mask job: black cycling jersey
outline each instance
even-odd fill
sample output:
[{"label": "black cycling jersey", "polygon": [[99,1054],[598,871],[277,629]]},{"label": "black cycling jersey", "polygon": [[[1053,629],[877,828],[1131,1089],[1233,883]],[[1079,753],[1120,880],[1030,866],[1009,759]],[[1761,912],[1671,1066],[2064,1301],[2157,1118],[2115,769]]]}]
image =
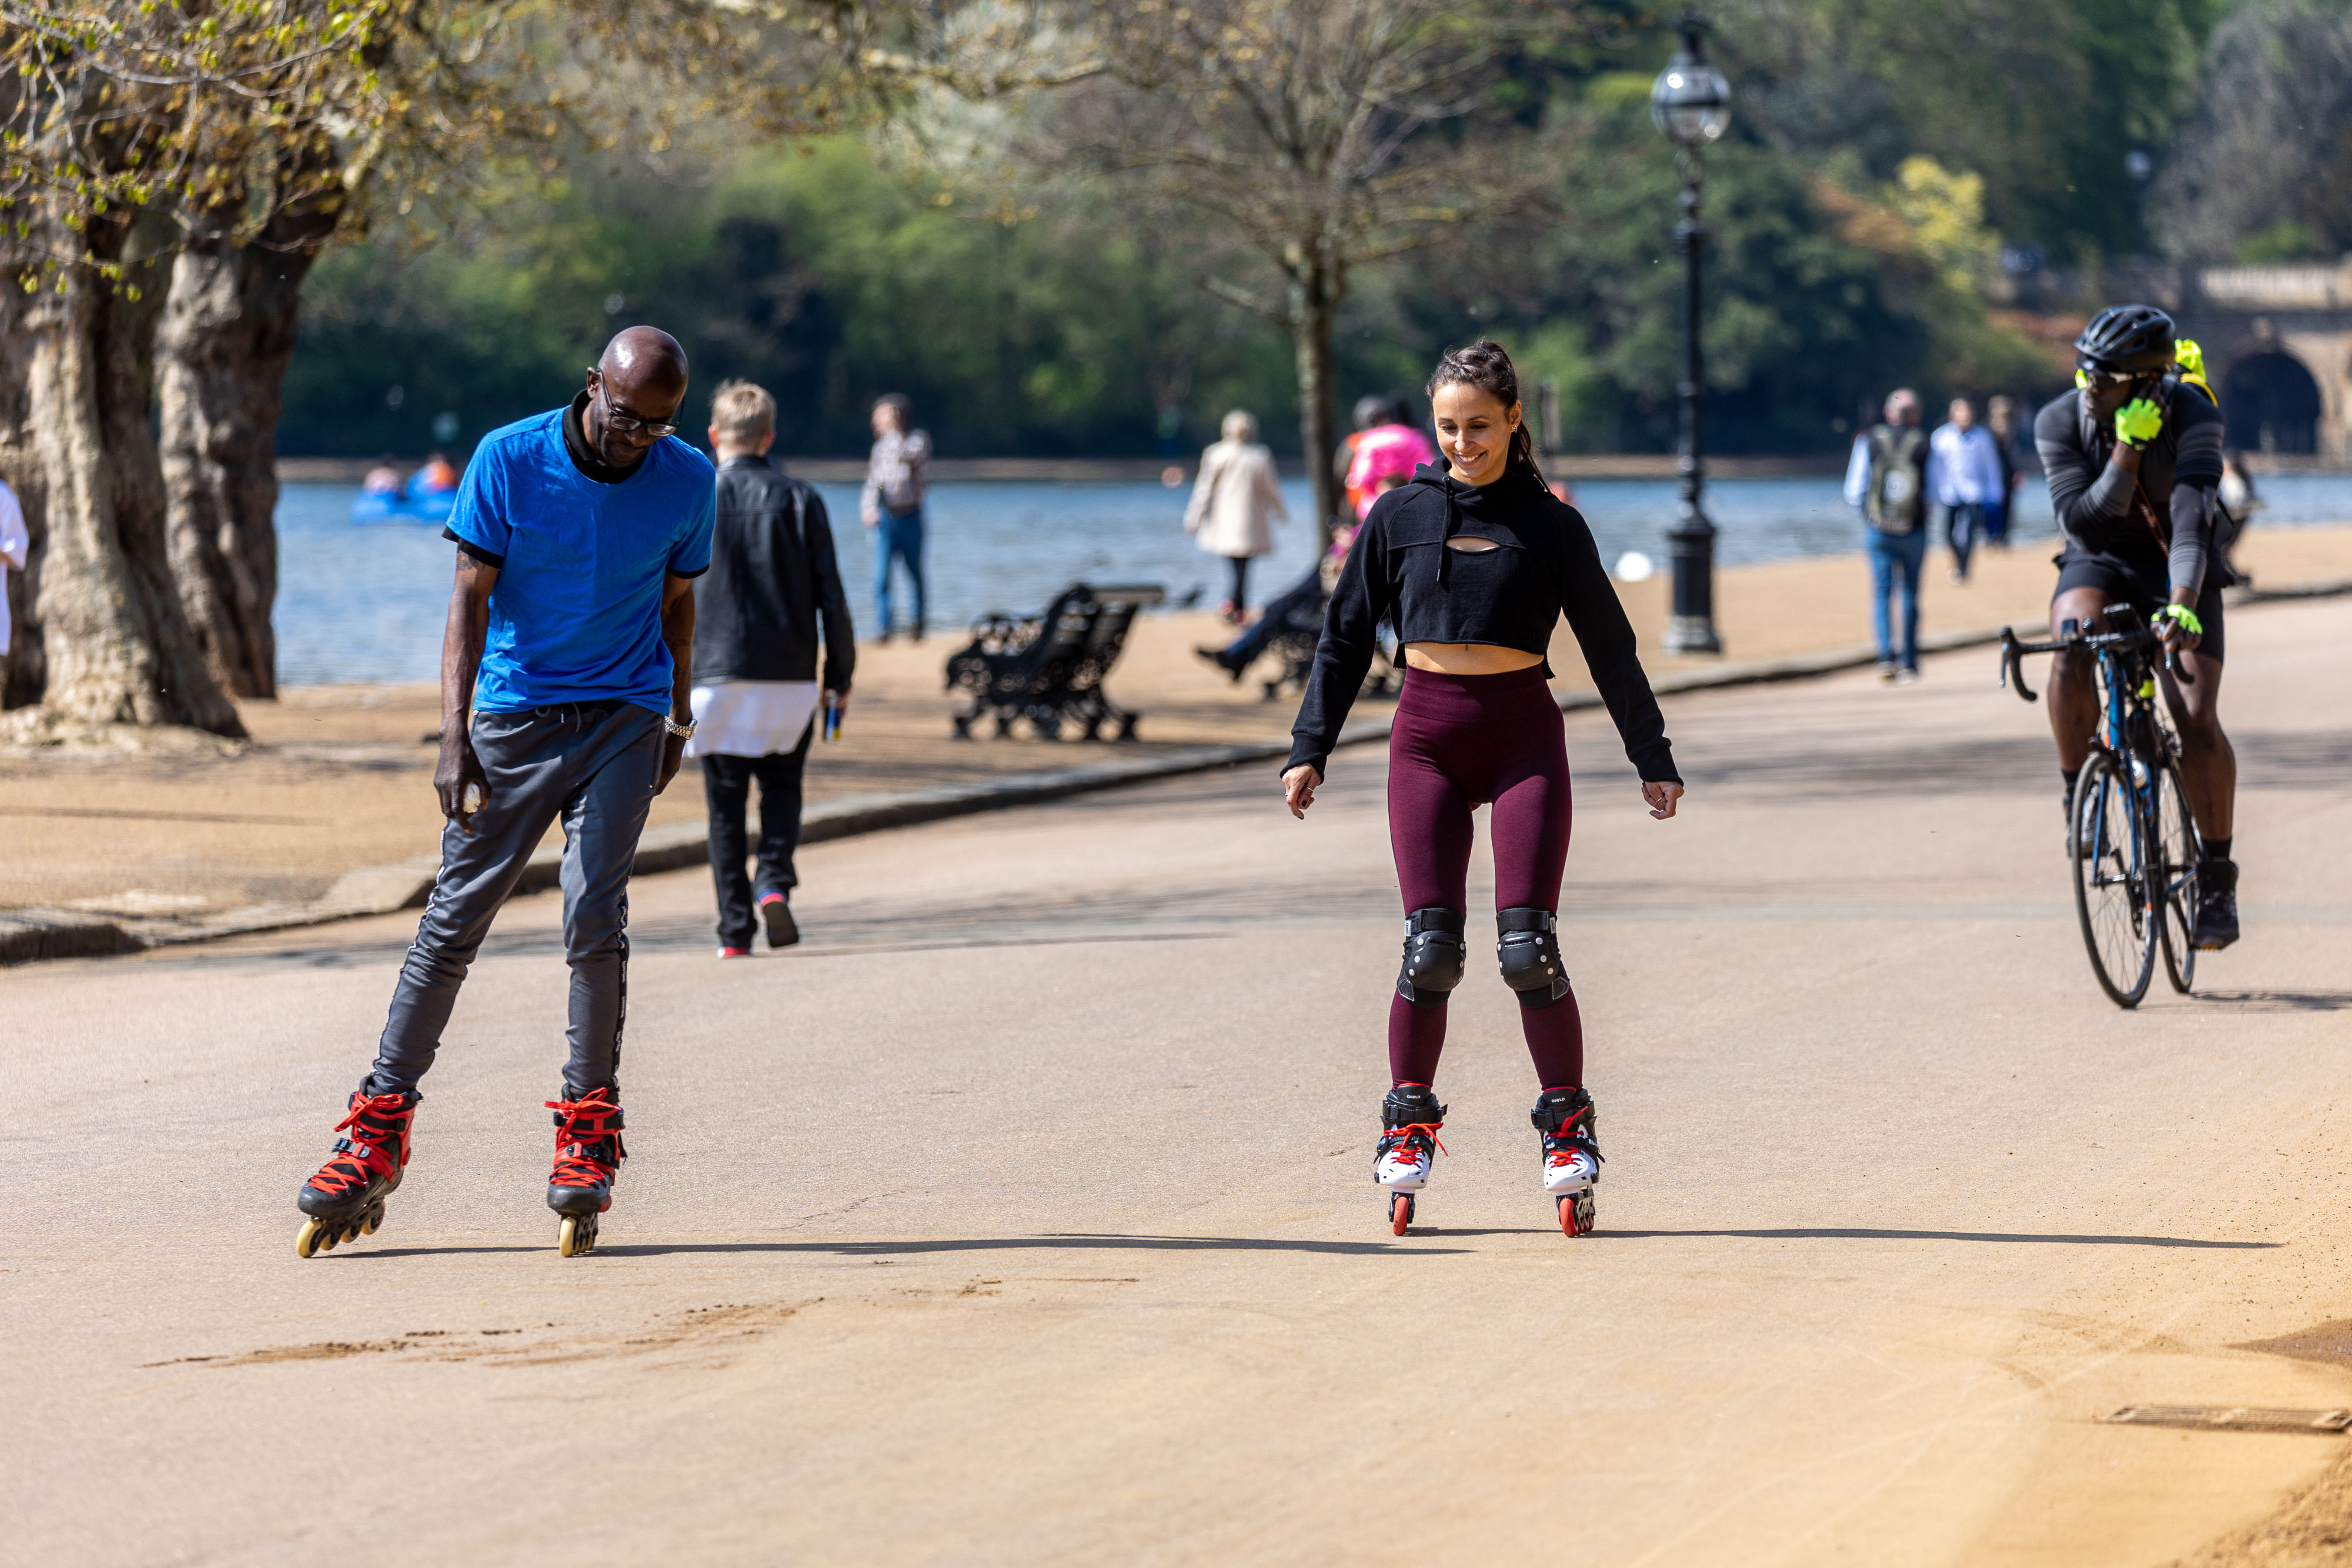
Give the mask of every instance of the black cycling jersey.
[{"label": "black cycling jersey", "polygon": [[2136,567],[2167,569],[2173,590],[2201,591],[2209,560],[2213,499],[2221,479],[2223,420],[2219,409],[2196,388],[2184,382],[2174,386],[2159,435],[2146,446],[2137,478],[2109,465],[2116,438],[2094,427],[2081,391],[2070,392],[2045,407],[2035,420],[2034,434],[2055,514],[2072,550],[2110,557]]},{"label": "black cycling jersey", "polygon": [[[1527,473],[1512,472],[1483,488],[1460,484],[1438,466],[1423,465],[1410,482],[1379,497],[1358,534],[1332,598],[1294,730],[1294,745],[1285,769],[1306,762],[1321,771],[1370,664],[1378,623],[1393,614],[1401,643],[1478,643],[1511,647],[1543,657],[1559,618],[1565,613],[1632,760],[1645,781],[1679,780],[1656,702],[1639,662],[1634,636],[1583,517]],[[1444,541],[1458,536],[1491,538],[1500,548],[1475,552],[1453,549]]]}]

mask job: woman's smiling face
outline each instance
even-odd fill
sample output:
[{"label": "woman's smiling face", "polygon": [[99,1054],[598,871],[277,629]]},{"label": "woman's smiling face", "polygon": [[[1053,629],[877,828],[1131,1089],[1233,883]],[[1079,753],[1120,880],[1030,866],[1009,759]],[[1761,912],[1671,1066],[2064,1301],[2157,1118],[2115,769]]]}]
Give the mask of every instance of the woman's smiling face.
[{"label": "woman's smiling face", "polygon": [[1492,392],[1458,381],[1439,386],[1432,396],[1433,423],[1453,478],[1474,486],[1483,486],[1501,477],[1507,465],[1511,439],[1520,422],[1522,411],[1518,403],[1505,405]]}]

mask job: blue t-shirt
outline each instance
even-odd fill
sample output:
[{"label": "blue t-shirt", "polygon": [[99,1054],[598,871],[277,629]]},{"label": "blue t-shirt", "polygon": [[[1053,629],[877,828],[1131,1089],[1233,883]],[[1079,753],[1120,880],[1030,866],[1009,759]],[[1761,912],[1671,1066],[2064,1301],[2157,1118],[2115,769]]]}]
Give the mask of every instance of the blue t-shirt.
[{"label": "blue t-shirt", "polygon": [[508,712],[579,702],[621,700],[667,714],[673,695],[673,661],[659,633],[665,576],[698,576],[710,565],[716,473],[708,458],[675,436],[660,439],[625,480],[601,484],[578,471],[565,447],[562,408],[502,427],[483,439],[467,465],[449,517],[449,531],[488,556],[500,558],[476,692],[476,711]]}]

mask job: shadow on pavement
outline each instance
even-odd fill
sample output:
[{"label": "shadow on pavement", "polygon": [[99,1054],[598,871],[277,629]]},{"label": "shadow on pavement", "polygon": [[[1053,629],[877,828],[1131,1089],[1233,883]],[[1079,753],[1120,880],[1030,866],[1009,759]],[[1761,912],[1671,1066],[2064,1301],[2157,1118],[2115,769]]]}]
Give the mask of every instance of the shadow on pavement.
[{"label": "shadow on pavement", "polygon": [[[1462,1249],[1398,1246],[1392,1242],[1292,1241],[1261,1238],[1082,1235],[892,1241],[774,1241],[598,1244],[593,1256],[630,1257],[748,1252],[827,1252],[851,1256],[1026,1249],[1129,1249],[1200,1251],[1273,1251],[1323,1255],[1362,1255],[1398,1252],[1429,1255],[1460,1252]],[[352,1258],[388,1258],[552,1250],[551,1246],[464,1245],[378,1249],[344,1255]]]},{"label": "shadow on pavement", "polygon": [[2242,1011],[2294,1012],[2301,1011],[2330,1011],[2352,1009],[2352,991],[2312,991],[2253,990],[2246,991],[2205,991],[2195,993],[2196,1001],[2222,1004]]},{"label": "shadow on pavement", "polygon": [[1626,1239],[1687,1237],[1708,1238],[1868,1239],[1936,1239],[1976,1242],[2124,1246],[2210,1249],[2274,1249],[2284,1244],[2273,1242],[2217,1240],[2147,1236],[1967,1232],[1946,1230],[1843,1228],[1803,1228],[1757,1229],[1618,1230],[1605,1228],[1592,1234],[1601,1237]]}]

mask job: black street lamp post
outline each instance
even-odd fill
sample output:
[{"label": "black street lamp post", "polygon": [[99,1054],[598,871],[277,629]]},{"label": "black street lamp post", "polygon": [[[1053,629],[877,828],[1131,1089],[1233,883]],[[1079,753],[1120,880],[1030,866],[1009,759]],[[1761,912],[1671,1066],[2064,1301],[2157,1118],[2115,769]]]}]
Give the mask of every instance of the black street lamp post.
[{"label": "black street lamp post", "polygon": [[1701,259],[1707,234],[1700,222],[1700,148],[1720,137],[1730,122],[1728,82],[1703,57],[1702,40],[1709,24],[1695,10],[1676,23],[1684,44],[1654,83],[1650,105],[1654,124],[1681,149],[1676,159],[1682,174],[1681,216],[1674,234],[1685,258],[1685,306],[1680,436],[1677,465],[1681,494],[1678,517],[1668,536],[1673,571],[1671,612],[1662,643],[1667,653],[1721,653],[1721,643],[1713,621],[1712,568],[1715,528],[1705,514],[1703,435],[1704,365],[1701,340]]}]

